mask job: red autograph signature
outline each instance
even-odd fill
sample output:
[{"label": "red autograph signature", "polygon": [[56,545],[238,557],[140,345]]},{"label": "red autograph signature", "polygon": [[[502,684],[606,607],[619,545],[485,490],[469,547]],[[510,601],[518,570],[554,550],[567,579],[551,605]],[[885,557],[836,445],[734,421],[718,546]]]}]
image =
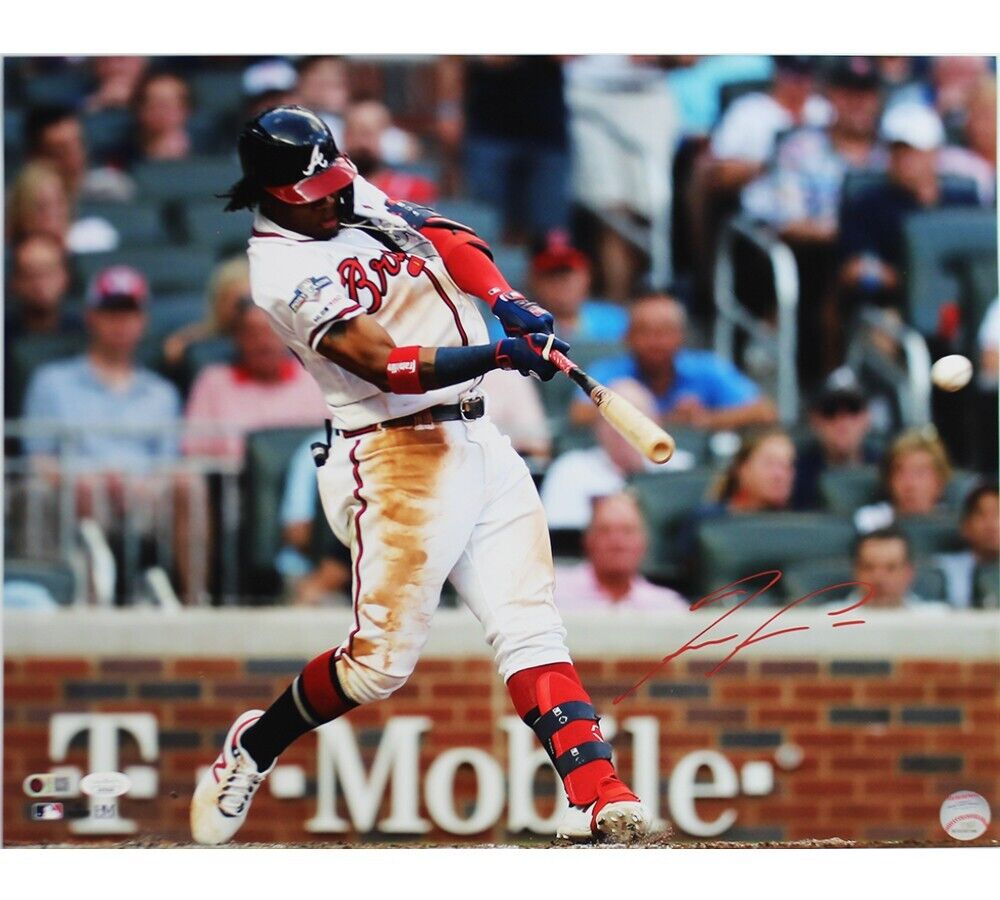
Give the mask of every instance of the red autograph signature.
[{"label": "red autograph signature", "polygon": [[[767,570],[735,581],[706,595],[691,606],[692,611],[733,596],[743,596],[748,591],[737,587],[758,578],[772,576],[768,582],[728,610],[675,651],[665,657],[648,673],[628,690],[614,699],[613,703],[617,704],[633,693],[668,663],[689,651],[711,646],[726,644],[740,637],[735,633],[720,637],[700,640],[710,631],[734,612],[763,594],[776,584],[784,575],[780,570]],[[827,586],[797,599],[777,611],[748,636],[735,645],[727,655],[706,673],[706,677],[716,674],[743,648],[777,636],[794,632],[808,630],[810,626],[799,626],[777,629],[761,635],[763,630],[789,610],[828,591],[855,586],[867,589],[867,593],[858,601],[841,609],[827,611],[827,616],[838,616],[856,609],[866,603],[872,596],[872,586],[860,582],[850,581]],[[832,623],[832,627],[864,624],[864,619],[851,619]]]}]

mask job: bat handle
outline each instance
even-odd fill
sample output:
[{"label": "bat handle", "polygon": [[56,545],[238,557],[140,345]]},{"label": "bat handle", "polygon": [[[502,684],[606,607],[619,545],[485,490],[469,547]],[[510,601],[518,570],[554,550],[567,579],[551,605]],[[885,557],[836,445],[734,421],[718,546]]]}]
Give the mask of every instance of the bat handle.
[{"label": "bat handle", "polygon": [[551,350],[548,356],[549,361],[553,363],[558,369],[574,381],[589,397],[593,391],[600,385],[562,352],[557,350]]}]

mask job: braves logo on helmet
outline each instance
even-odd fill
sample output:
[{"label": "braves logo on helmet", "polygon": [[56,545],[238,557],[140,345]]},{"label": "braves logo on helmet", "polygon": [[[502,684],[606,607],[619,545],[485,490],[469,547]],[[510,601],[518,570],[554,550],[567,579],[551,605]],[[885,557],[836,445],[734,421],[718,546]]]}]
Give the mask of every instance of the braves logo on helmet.
[{"label": "braves logo on helmet", "polygon": [[306,168],[302,170],[302,174],[307,177],[313,175],[317,168],[322,169],[326,169],[331,163],[326,159],[319,144],[315,144],[312,148],[311,156],[308,164]]}]

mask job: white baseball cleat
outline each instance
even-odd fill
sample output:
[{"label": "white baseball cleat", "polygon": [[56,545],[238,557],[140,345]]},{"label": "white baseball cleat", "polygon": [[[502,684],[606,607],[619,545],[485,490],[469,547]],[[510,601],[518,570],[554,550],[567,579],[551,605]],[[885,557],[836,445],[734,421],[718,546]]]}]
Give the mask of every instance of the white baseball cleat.
[{"label": "white baseball cleat", "polygon": [[228,731],[222,751],[213,764],[200,780],[193,795],[190,808],[190,822],[193,838],[198,844],[217,845],[229,842],[245,821],[253,797],[262,782],[274,767],[276,760],[262,773],[239,742],[240,734],[263,715],[263,710],[250,710],[240,715]]},{"label": "white baseball cleat", "polygon": [[594,817],[595,803],[585,808],[570,806],[564,811],[557,825],[556,838],[573,842],[591,842],[598,836],[614,843],[630,843],[648,834],[651,829],[651,819],[641,802],[624,800],[606,803]]}]

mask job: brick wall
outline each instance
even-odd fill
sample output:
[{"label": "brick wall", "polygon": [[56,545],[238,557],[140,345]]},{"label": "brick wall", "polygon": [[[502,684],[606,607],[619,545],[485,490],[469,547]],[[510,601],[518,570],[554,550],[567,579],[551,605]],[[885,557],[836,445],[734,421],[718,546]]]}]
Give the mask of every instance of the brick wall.
[{"label": "brick wall", "polygon": [[[791,770],[775,764],[774,788],[768,795],[696,800],[699,817],[711,821],[726,807],[737,810],[737,821],[720,839],[763,840],[838,837],[853,839],[950,841],[939,828],[938,813],[942,799],[956,789],[976,790],[1000,811],[1000,663],[909,659],[736,659],[716,675],[705,677],[711,662],[677,660],[616,706],[613,701],[653,667],[655,659],[581,660],[577,664],[600,711],[621,721],[630,716],[654,716],[660,725],[660,814],[670,819],[666,793],[669,775],[680,758],[695,750],[716,749],[738,769],[749,760],[772,761],[779,746],[794,743],[804,751],[801,763]],[[11,655],[4,662],[4,839],[6,843],[96,839],[70,835],[67,822],[31,822],[21,782],[28,773],[49,771],[49,722],[53,712],[152,712],[159,728],[158,795],[153,800],[122,799],[122,814],[139,822],[139,834],[188,841],[187,810],[196,767],[212,762],[228,724],[244,709],[266,705],[301,667],[306,658],[126,658],[82,656],[51,658]],[[506,771],[507,738],[496,723],[513,712],[490,659],[423,658],[409,684],[388,702],[355,710],[348,716],[364,758],[370,765],[386,720],[395,716],[427,716],[434,722],[421,743],[421,771],[449,747],[470,746],[488,751]],[[306,796],[279,800],[263,790],[240,837],[248,841],[331,842],[340,836],[308,833],[303,824],[316,813],[316,736],[306,735],[280,761],[304,768]],[[436,830],[414,841],[509,841],[504,817],[492,831],[462,839]],[[475,777],[463,768],[454,782],[457,810],[475,800]],[[558,795],[547,772],[536,783],[539,813],[548,814]],[[632,772],[631,737],[621,732],[614,742],[620,769],[627,778]],[[86,741],[81,735],[63,763],[88,771]],[[119,769],[141,763],[135,742],[122,740]],[[348,835],[347,842],[386,840],[384,834]]]}]

